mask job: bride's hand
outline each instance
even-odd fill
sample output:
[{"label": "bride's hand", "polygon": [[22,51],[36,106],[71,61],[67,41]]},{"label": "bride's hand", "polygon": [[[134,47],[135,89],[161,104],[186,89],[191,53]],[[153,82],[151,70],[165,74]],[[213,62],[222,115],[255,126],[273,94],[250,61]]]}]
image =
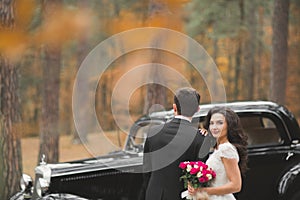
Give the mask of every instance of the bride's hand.
[{"label": "bride's hand", "polygon": [[194,188],[189,184],[188,185],[188,191],[190,195],[193,195],[198,191]]},{"label": "bride's hand", "polygon": [[207,136],[208,135],[208,131],[207,130],[203,128],[199,128],[199,131],[202,135]]}]

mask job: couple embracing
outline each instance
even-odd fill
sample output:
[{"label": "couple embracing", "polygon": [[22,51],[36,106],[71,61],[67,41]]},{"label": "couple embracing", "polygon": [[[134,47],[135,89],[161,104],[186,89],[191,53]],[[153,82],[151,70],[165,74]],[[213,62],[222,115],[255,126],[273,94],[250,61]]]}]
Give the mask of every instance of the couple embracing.
[{"label": "couple embracing", "polygon": [[205,127],[212,136],[216,139],[216,143],[212,148],[214,149],[212,154],[208,156],[203,156],[208,154],[210,147],[205,141],[206,130],[199,130],[191,124],[192,116],[199,110],[200,94],[192,88],[181,88],[175,92],[173,108],[175,117],[165,124],[151,127],[148,133],[144,148],[144,178],[140,200],[178,200],[182,199],[181,194],[186,190],[182,181],[180,181],[181,171],[179,164],[184,161],[197,161],[201,160],[214,170],[216,175],[210,187],[198,188],[193,188],[189,183],[188,188],[188,193],[198,200],[204,199],[215,200],[235,200],[233,193],[241,191],[242,177],[247,167],[247,152],[246,148],[247,142],[247,138],[242,130],[239,118],[233,111],[225,107],[216,107],[211,109],[207,115]]}]

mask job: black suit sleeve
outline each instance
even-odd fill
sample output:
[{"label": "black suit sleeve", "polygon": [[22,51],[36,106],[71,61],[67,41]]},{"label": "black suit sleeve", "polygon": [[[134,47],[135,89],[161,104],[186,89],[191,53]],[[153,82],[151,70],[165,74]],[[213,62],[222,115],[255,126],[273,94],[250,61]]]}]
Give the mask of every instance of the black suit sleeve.
[{"label": "black suit sleeve", "polygon": [[150,157],[146,155],[146,154],[150,152],[149,142],[149,138],[147,138],[144,147],[143,165],[143,181],[141,189],[138,200],[143,200],[145,199],[146,191],[149,181],[149,180],[151,176],[151,162]]}]

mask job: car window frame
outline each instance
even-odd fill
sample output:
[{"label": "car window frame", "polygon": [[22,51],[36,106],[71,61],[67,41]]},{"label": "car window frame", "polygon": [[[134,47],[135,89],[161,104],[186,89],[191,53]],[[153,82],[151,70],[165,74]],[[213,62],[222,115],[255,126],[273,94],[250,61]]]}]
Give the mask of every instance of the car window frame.
[{"label": "car window frame", "polygon": [[[243,111],[235,111],[241,119],[241,117],[249,117],[258,116],[262,118],[266,118],[269,119],[275,124],[276,128],[278,131],[279,136],[281,140],[277,143],[267,143],[248,145],[249,150],[250,149],[255,148],[266,147],[279,146],[285,144],[288,139],[288,131],[284,125],[283,121],[280,116],[276,113],[274,112],[264,111],[260,111],[250,112],[246,110],[241,110]],[[200,115],[202,116],[197,116],[193,118],[192,122],[195,127],[200,128],[199,124],[205,122],[206,115]]]},{"label": "car window frame", "polygon": [[[146,120],[141,120],[134,123],[130,130],[130,131],[123,148],[126,151],[132,151],[132,149],[128,149],[128,146],[132,145],[135,146],[132,142],[132,137],[135,137],[139,129],[146,126],[151,124],[153,125],[157,125],[164,124],[166,120],[162,119],[144,119]],[[143,147],[146,139],[145,137],[142,147]],[[140,146],[139,144],[138,146]]]},{"label": "car window frame", "polygon": [[276,112],[266,111],[261,111],[259,112],[238,112],[236,113],[240,116],[238,117],[253,116],[258,116],[262,118],[266,118],[272,120],[272,121],[275,125],[278,132],[279,136],[281,140],[277,143],[267,143],[248,145],[249,150],[250,149],[263,147],[269,147],[280,146],[286,144],[288,139],[288,131],[286,128],[280,115],[279,116]]}]

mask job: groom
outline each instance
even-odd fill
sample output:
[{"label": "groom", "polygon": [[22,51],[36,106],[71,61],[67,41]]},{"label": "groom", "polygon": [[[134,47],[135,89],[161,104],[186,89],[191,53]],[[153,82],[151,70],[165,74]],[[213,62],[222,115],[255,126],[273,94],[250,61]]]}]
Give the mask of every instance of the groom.
[{"label": "groom", "polygon": [[181,171],[178,164],[183,161],[192,161],[199,160],[198,156],[204,137],[191,123],[192,117],[199,109],[200,95],[195,89],[191,88],[181,88],[175,92],[173,108],[175,117],[170,121],[165,124],[153,127],[149,130],[147,139],[146,140],[144,148],[144,166],[143,164],[144,174],[143,188],[140,196],[140,200],[180,200],[181,191],[184,191],[183,182],[180,181]]}]

